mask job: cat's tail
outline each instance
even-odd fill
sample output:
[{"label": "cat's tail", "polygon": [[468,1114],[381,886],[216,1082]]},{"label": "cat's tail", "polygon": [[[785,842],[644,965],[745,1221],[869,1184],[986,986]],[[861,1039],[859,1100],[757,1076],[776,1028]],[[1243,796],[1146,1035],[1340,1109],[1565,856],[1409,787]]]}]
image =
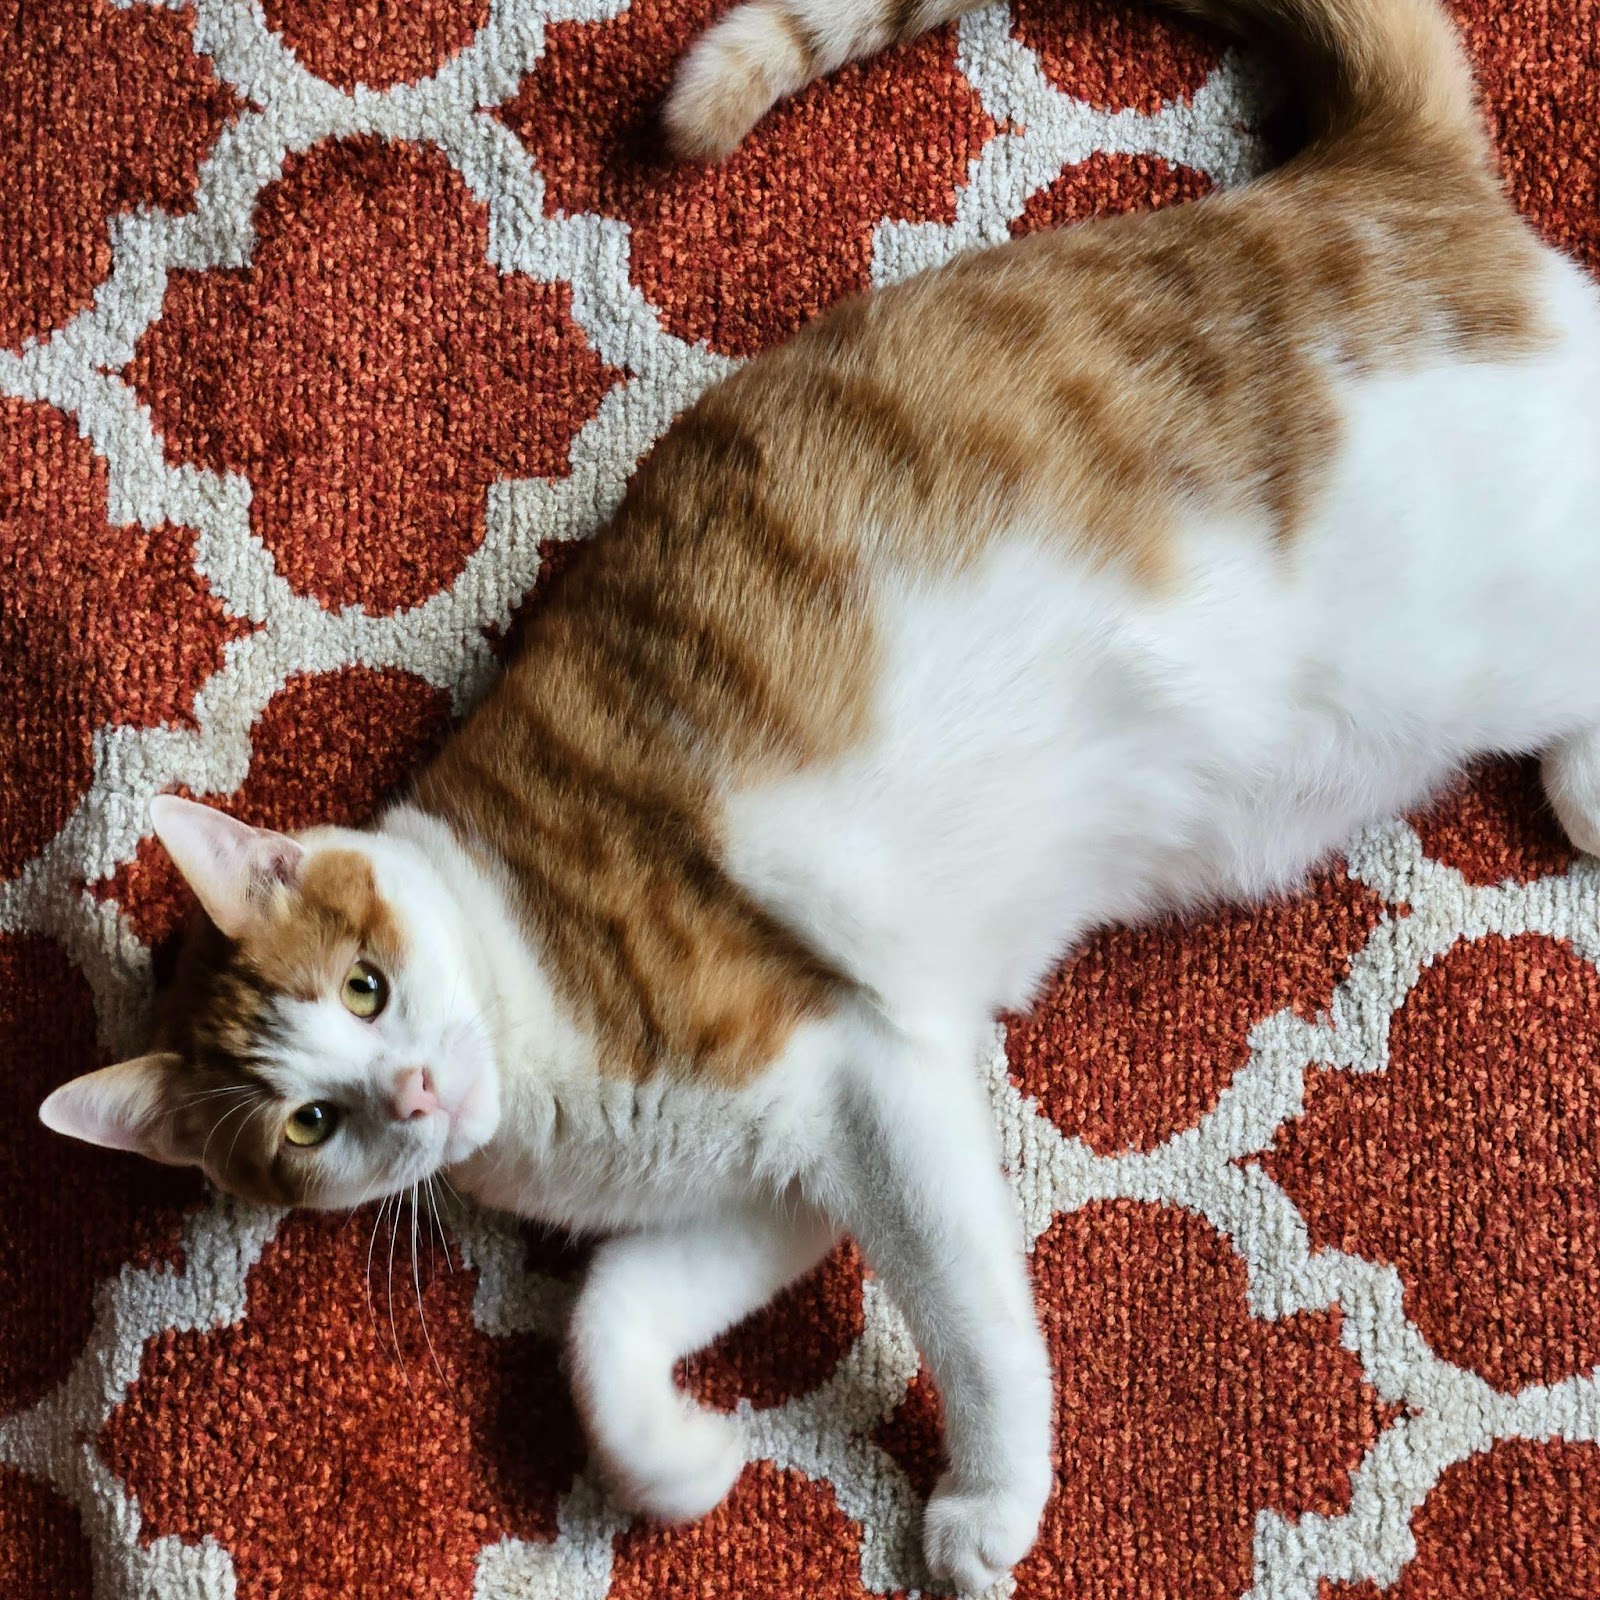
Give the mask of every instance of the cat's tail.
[{"label": "cat's tail", "polygon": [[[1476,113],[1472,81],[1456,35],[1436,0],[1169,0],[1172,4],[1283,54],[1299,76],[1316,132],[1333,139],[1358,134],[1398,151],[1419,144],[1435,152],[1444,144],[1486,163],[1488,144]],[[864,58],[975,8],[986,0],[751,0],[733,10],[697,41],[680,67],[663,114],[677,153],[706,160],[725,157],[774,103],[851,60]]]}]

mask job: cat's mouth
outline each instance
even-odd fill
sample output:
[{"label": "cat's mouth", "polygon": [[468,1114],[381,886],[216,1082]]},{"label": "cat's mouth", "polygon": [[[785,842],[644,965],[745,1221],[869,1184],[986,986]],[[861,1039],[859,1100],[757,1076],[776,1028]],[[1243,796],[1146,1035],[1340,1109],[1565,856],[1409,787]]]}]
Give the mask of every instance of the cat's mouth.
[{"label": "cat's mouth", "polygon": [[416,1185],[429,1182],[436,1174],[469,1158],[491,1139],[498,1125],[497,1094],[491,1073],[479,1073],[464,1083],[457,1093],[426,1114],[410,1120],[405,1128],[403,1149],[397,1152],[386,1181],[389,1193],[402,1193]]}]

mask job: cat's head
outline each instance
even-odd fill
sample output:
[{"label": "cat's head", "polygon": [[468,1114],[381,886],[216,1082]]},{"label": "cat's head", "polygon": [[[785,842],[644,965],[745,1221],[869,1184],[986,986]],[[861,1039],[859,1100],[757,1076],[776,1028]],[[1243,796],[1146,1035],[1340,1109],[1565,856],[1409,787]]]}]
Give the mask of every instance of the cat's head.
[{"label": "cat's head", "polygon": [[403,1189],[474,1152],[492,1136],[499,1118],[498,1080],[485,1015],[484,977],[473,962],[474,941],[448,888],[413,848],[380,835],[324,828],[292,837],[248,826],[213,808],[162,796],[150,808],[155,832],[200,901],[152,1053],[77,1078],[51,1093],[39,1112],[46,1125],[64,1134],[174,1164],[197,1165],[221,1188],[249,1199],[340,1208]]}]

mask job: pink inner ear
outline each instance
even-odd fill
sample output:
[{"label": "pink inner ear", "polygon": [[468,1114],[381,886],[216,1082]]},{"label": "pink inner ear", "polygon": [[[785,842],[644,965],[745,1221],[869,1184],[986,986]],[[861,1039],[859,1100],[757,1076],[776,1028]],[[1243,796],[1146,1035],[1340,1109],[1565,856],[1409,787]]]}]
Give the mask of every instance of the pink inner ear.
[{"label": "pink inner ear", "polygon": [[257,883],[273,882],[287,886],[296,880],[303,851],[299,845],[285,837],[258,829],[259,840],[253,847],[251,861],[252,875]]},{"label": "pink inner ear", "polygon": [[77,1078],[59,1087],[40,1105],[39,1116],[46,1127],[70,1137],[107,1148],[134,1152],[165,1161],[173,1160],[167,1140],[166,1087],[176,1057],[159,1053],[127,1061]]},{"label": "pink inner ear", "polygon": [[304,854],[302,847],[283,834],[250,826],[215,808],[173,796],[159,796],[151,802],[150,815],[156,834],[212,920],[228,937],[239,938],[260,914],[264,891],[277,884],[292,884]]}]

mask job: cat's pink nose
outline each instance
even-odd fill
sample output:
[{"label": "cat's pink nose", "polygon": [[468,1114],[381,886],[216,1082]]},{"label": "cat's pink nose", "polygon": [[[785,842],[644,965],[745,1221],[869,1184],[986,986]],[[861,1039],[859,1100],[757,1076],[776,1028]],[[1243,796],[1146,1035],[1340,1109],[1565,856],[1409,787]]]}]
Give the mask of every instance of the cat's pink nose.
[{"label": "cat's pink nose", "polygon": [[435,1092],[431,1075],[427,1068],[411,1068],[401,1072],[396,1079],[391,1105],[395,1120],[407,1120],[426,1115],[439,1108],[439,1101]]}]

